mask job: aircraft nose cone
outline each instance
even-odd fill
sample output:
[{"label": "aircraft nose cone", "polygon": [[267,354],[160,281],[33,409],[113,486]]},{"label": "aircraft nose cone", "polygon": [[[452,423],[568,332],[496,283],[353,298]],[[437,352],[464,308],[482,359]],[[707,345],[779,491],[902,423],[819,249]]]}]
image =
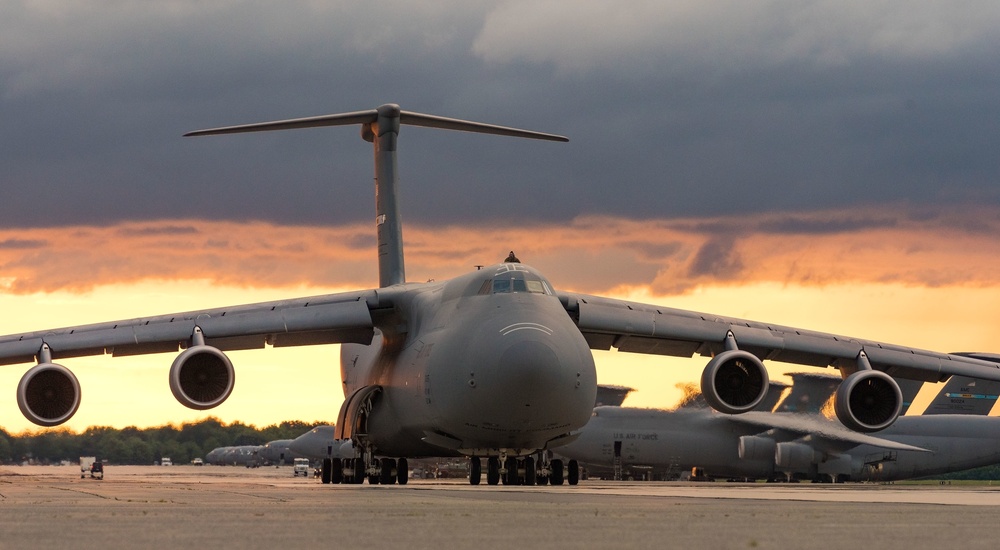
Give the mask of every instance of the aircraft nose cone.
[{"label": "aircraft nose cone", "polygon": [[[564,360],[546,342],[528,339],[513,342],[504,350],[488,372],[482,372],[483,376],[476,375],[481,383],[471,392],[476,398],[476,405],[482,418],[495,425],[514,430],[530,430],[545,426],[564,424],[580,410],[584,393],[580,389],[580,376],[578,366]],[[593,406],[593,396],[588,404],[583,402],[584,409]]]},{"label": "aircraft nose cone", "polygon": [[517,396],[519,404],[526,406],[536,405],[547,396],[551,395],[561,385],[565,387],[568,381],[561,362],[555,352],[547,344],[537,341],[521,341],[513,344],[502,354],[497,364],[496,381],[499,390]]}]

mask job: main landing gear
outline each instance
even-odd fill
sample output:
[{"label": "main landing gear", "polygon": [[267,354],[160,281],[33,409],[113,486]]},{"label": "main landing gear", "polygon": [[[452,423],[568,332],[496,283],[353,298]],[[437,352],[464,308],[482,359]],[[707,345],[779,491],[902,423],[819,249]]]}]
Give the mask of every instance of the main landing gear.
[{"label": "main landing gear", "polygon": [[[497,485],[501,482],[505,485],[562,485],[566,482],[570,485],[577,485],[579,480],[579,466],[577,460],[570,460],[564,465],[562,459],[550,459],[547,453],[544,452],[525,457],[508,457],[504,452],[497,456],[491,456],[486,459],[486,480],[488,485]],[[469,460],[469,485],[480,485],[482,476],[482,465],[481,458],[473,456]]]},{"label": "main landing gear", "polygon": [[370,485],[380,484],[385,485],[399,484],[404,486],[408,481],[408,462],[406,458],[395,459],[391,458],[384,458],[378,459],[365,454],[360,457],[343,459],[324,459],[321,472],[321,481],[325,484],[361,484],[367,479]]}]

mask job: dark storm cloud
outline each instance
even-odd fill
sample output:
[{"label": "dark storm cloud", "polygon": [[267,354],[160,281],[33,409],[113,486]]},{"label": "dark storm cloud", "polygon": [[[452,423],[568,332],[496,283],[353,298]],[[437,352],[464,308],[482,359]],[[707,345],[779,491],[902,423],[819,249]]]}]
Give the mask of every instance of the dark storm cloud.
[{"label": "dark storm cloud", "polygon": [[0,249],[9,250],[26,250],[41,249],[47,246],[49,243],[43,240],[29,239],[7,239],[0,241]]},{"label": "dark storm cloud", "polygon": [[152,226],[148,227],[126,227],[118,229],[118,233],[124,236],[143,237],[141,236],[187,235],[196,234],[200,231],[192,226],[185,226],[167,225],[169,226],[156,227]]},{"label": "dark storm cloud", "polygon": [[903,13],[890,3],[683,2],[638,4],[627,10],[606,2],[441,2],[430,6],[402,3],[216,1],[163,3],[5,2],[0,8],[0,223],[5,227],[116,223],[123,220],[186,218],[306,224],[369,222],[373,215],[371,150],[354,127],[206,138],[181,138],[181,133],[200,128],[371,108],[385,102],[398,102],[405,109],[566,134],[571,143],[558,144],[403,127],[399,155],[404,222],[433,223],[564,221],[590,213],[635,217],[739,216],[759,212],[805,211],[873,204],[999,204],[1000,80],[999,4],[914,2]]},{"label": "dark storm cloud", "polygon": [[721,279],[734,278],[740,274],[744,266],[741,258],[735,247],[735,239],[720,237],[708,241],[700,247],[688,268],[688,276],[692,278],[708,275]]}]

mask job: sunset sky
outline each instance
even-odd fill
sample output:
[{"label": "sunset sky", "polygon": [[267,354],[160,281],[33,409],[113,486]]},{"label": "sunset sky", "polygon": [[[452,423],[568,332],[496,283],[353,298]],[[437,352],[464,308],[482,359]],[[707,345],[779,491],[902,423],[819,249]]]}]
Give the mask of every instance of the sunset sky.
[{"label": "sunset sky", "polygon": [[[1000,324],[1000,113],[1000,3],[911,2],[902,13],[895,2],[634,2],[626,10],[613,3],[582,1],[437,2],[430,6],[385,2],[137,1],[111,2],[0,1],[0,334],[376,286],[371,148],[353,127],[204,138],[179,137],[199,128],[367,109],[392,101],[407,110],[563,134],[571,141],[561,144],[406,127],[400,133],[399,165],[408,281],[442,280],[515,252],[562,288],[945,351],[998,351]],[[66,359],[83,386],[82,406],[66,427],[152,425],[211,417],[264,425],[288,419],[334,420],[342,399],[336,345],[233,353],[238,383],[228,402],[213,411],[190,411],[173,400],[166,380],[172,355]],[[598,353],[599,382],[636,387],[626,405],[669,406],[681,395],[675,384],[697,379],[706,361]],[[15,432],[30,428],[13,399],[18,380],[30,365],[0,366],[0,427]],[[773,364],[772,378],[797,369]]]}]

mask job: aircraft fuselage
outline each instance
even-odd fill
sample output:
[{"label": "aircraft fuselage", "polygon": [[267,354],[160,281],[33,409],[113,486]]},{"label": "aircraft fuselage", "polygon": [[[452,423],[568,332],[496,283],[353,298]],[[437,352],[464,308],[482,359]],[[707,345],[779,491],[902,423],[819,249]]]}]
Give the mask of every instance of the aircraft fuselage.
[{"label": "aircraft fuselage", "polygon": [[[726,415],[703,409],[668,411],[599,407],[579,438],[556,452],[575,459],[594,471],[611,472],[617,448],[624,469],[636,472],[652,472],[655,477],[676,475],[693,467],[703,468],[706,475],[723,478],[745,478],[766,479],[788,475],[808,478],[823,474],[843,480],[865,481],[872,480],[890,481],[952,472],[997,463],[1000,459],[1000,419],[994,417],[959,415],[901,416],[892,426],[879,433],[878,437],[931,451],[890,451],[869,445],[859,445],[841,453],[817,454],[817,461],[807,468],[790,470],[777,466],[774,460],[746,459],[739,457],[740,436],[764,435],[782,440],[780,432],[772,435],[762,434],[761,427],[733,421]],[[822,432],[822,423],[830,421],[817,418],[817,430]]]},{"label": "aircraft fuselage", "polygon": [[345,396],[365,386],[381,385],[382,398],[376,400],[367,421],[367,437],[380,453],[391,456],[495,456],[500,450],[516,456],[546,448],[551,442],[583,426],[590,417],[596,393],[596,370],[589,346],[544,277],[526,265],[505,262],[445,282],[380,289],[380,299],[386,297],[393,305],[376,319],[376,335],[371,345],[342,345],[341,366]]}]

